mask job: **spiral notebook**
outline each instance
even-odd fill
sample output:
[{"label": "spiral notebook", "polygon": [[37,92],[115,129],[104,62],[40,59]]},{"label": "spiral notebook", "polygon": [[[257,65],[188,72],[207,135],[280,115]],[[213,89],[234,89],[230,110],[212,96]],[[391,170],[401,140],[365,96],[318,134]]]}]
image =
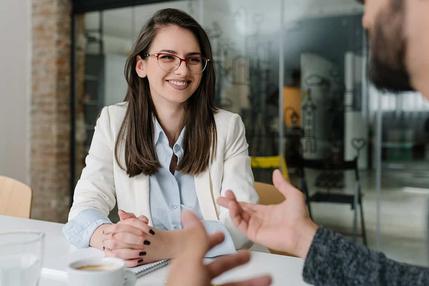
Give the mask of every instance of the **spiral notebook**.
[{"label": "spiral notebook", "polygon": [[135,267],[131,268],[127,268],[131,271],[135,273],[137,277],[141,277],[148,274],[149,273],[154,271],[167,265],[168,265],[169,261],[168,259],[164,259],[166,260],[161,260],[156,262],[150,263]]}]

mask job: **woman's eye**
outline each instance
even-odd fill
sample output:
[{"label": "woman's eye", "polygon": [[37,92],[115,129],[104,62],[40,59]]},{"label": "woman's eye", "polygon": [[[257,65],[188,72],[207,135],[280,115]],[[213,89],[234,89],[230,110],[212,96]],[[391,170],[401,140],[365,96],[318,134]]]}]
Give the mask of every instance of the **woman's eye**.
[{"label": "woman's eye", "polygon": [[160,55],[159,58],[164,61],[174,61],[175,59],[175,57],[171,55],[163,54],[165,55]]},{"label": "woman's eye", "polygon": [[194,65],[200,64],[202,61],[201,57],[189,57],[188,60],[189,64]]}]

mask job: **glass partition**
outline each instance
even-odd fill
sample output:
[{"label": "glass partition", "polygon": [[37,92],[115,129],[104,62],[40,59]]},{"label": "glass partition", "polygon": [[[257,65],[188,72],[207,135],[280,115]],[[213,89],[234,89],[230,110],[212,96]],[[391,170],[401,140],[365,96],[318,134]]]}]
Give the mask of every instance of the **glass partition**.
[{"label": "glass partition", "polygon": [[[281,11],[281,0],[270,1],[269,7],[260,1],[241,0],[237,1],[219,0],[199,1],[202,6],[200,18],[209,35],[213,46],[217,77],[217,102],[220,107],[236,113],[240,114],[246,127],[246,135],[249,145],[249,152],[251,156],[277,156],[281,154],[279,143],[279,92],[279,72],[283,63],[279,61],[280,57]],[[267,170],[254,168],[255,180],[270,181],[272,169]]]},{"label": "glass partition", "polygon": [[381,206],[378,210],[380,230],[378,234],[378,245],[380,250],[385,252],[394,259],[421,265],[428,266],[427,247],[427,209],[429,196],[428,163],[429,158],[428,139],[429,105],[420,94],[411,92],[399,94],[380,93],[371,87],[371,94],[370,111],[378,117],[380,138],[377,148],[379,157],[375,158],[380,168],[379,184],[381,191],[380,198]]}]

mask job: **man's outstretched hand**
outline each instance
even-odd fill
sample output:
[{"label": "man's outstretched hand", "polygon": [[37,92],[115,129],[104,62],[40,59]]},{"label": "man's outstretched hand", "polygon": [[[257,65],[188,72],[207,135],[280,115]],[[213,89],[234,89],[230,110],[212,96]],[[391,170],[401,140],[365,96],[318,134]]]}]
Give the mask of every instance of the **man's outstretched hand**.
[{"label": "man's outstretched hand", "polygon": [[252,240],[273,249],[287,252],[300,257],[305,258],[317,229],[317,225],[310,219],[306,205],[304,194],[298,190],[284,179],[279,170],[273,171],[273,185],[284,195],[285,199],[282,203],[273,205],[266,205],[238,202],[232,191],[227,191],[225,196],[219,198],[218,203],[222,206],[229,209],[231,218],[235,226]]}]

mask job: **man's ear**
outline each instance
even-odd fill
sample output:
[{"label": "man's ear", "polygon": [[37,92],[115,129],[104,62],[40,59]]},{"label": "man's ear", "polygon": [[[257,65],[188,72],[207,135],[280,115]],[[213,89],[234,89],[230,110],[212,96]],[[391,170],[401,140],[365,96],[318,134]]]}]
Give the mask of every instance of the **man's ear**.
[{"label": "man's ear", "polygon": [[138,54],[137,58],[136,67],[135,65],[135,70],[137,74],[140,78],[145,78],[147,76],[146,69],[146,63]]}]

